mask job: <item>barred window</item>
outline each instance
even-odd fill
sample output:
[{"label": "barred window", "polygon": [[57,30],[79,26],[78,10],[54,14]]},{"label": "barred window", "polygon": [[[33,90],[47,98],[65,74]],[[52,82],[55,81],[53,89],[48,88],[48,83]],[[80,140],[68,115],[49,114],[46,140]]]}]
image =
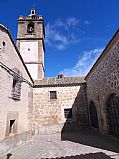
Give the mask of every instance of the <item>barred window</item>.
[{"label": "barred window", "polygon": [[73,117],[72,114],[72,108],[67,108],[69,109],[64,109],[64,117],[67,118],[72,118]]},{"label": "barred window", "polygon": [[13,70],[13,78],[12,91],[12,99],[16,100],[20,100],[21,92],[21,82],[22,84],[21,76],[22,78],[20,71],[19,73],[19,69],[18,71],[15,67]]},{"label": "barred window", "polygon": [[57,99],[57,92],[55,91],[50,91],[50,99]]}]

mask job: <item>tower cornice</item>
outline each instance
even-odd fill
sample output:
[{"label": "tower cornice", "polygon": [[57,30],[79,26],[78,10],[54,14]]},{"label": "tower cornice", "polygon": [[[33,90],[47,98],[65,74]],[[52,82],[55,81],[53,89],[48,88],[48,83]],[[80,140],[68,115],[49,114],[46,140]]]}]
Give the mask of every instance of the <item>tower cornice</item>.
[{"label": "tower cornice", "polygon": [[30,17],[28,16],[24,17],[20,16],[18,19],[19,23],[21,21],[40,21],[44,22],[44,20],[42,16],[37,16],[33,18],[34,17]]}]

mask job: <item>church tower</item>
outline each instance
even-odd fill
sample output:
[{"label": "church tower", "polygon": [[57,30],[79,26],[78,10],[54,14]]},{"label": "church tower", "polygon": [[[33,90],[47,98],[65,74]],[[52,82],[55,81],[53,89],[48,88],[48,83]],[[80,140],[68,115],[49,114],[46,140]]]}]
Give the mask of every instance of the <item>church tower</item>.
[{"label": "church tower", "polygon": [[30,15],[26,16],[27,17],[21,16],[19,17],[18,21],[18,25],[17,42],[17,46],[24,61],[31,75],[34,80],[43,79],[44,77],[44,53],[45,49],[44,44],[45,32],[44,25],[44,21],[42,16],[38,16],[36,13],[36,9],[35,11],[34,7],[31,11]]}]

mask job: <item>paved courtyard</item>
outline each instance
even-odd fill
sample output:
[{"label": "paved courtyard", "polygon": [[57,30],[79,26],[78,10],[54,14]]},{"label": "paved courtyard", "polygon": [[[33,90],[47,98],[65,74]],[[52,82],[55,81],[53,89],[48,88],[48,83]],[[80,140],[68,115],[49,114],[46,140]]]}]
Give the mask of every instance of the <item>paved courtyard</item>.
[{"label": "paved courtyard", "polygon": [[20,147],[13,151],[1,157],[0,159],[119,159],[119,142],[115,139],[108,137],[103,136],[96,132],[86,129],[88,130],[81,130],[77,132],[71,132],[67,133],[65,132],[47,135],[38,135],[33,138],[33,141]]}]

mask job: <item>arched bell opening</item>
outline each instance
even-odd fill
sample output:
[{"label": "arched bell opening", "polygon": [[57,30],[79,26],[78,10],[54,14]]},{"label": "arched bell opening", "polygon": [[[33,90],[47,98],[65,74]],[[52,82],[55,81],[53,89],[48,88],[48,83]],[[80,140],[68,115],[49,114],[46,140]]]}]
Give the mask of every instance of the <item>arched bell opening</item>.
[{"label": "arched bell opening", "polygon": [[30,33],[34,33],[34,23],[32,22],[30,22],[27,27],[27,32]]}]

